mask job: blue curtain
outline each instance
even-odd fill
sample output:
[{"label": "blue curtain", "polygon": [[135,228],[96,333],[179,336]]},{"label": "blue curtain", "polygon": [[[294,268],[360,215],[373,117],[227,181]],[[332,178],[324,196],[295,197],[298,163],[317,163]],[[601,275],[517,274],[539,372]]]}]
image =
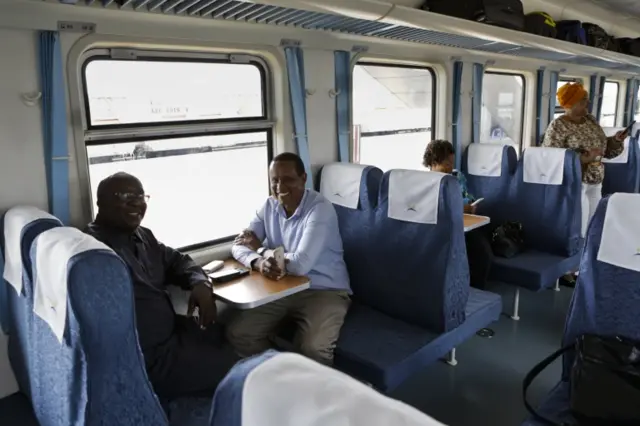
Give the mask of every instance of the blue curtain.
[{"label": "blue curtain", "polygon": [[[536,82],[536,123],[535,144],[540,146],[541,140],[545,130],[544,125],[542,118],[543,95],[544,89],[544,69],[540,69],[537,71]],[[554,94],[550,92],[549,96],[555,98]],[[554,105],[555,108],[555,102]]]},{"label": "blue curtain", "polygon": [[456,168],[459,170],[461,167],[461,154],[462,149],[461,142],[462,137],[461,134],[462,129],[460,124],[461,118],[461,107],[460,109],[463,67],[463,63],[460,61],[455,61],[453,69],[452,118],[452,143],[455,149]]},{"label": "blue curtain", "polygon": [[339,158],[341,162],[350,162],[350,119],[351,97],[351,53],[347,51],[334,51],[335,73],[335,88],[337,92],[336,99],[336,121]]},{"label": "blue curtain", "polygon": [[638,88],[639,90],[638,80],[632,79],[628,79],[627,82],[626,103],[625,108],[624,126],[629,126],[634,120],[637,106]]},{"label": "blue curtain", "polygon": [[306,188],[313,189],[313,182],[310,161],[307,131],[306,102],[306,90],[304,72],[304,63],[303,50],[299,47],[286,47],[285,51],[291,106],[294,130],[294,138],[298,149],[298,153],[305,165],[307,175]]},{"label": "blue curtain", "polygon": [[67,130],[67,120],[62,56],[59,33],[52,31],[40,31],[38,43],[39,53],[39,73],[42,96],[42,116],[44,151],[50,212],[61,220],[65,224],[69,224],[70,209],[69,204],[69,156]]},{"label": "blue curtain", "polygon": [[590,77],[589,96],[589,113],[594,114],[594,106],[596,99],[596,95],[597,75],[593,75]]},{"label": "blue curtain", "polygon": [[473,98],[472,109],[473,131],[472,139],[474,143],[479,143],[480,141],[481,122],[482,106],[482,91],[484,72],[484,64],[475,63],[473,66]]},{"label": "blue curtain", "polygon": [[603,101],[604,89],[606,81],[606,77],[601,77],[599,82],[598,93],[598,100],[596,116],[597,120],[600,121],[601,117],[602,107]]},{"label": "blue curtain", "polygon": [[549,73],[550,77],[549,104],[548,118],[547,123],[551,123],[553,121],[557,102],[557,87],[559,79],[559,73],[555,71],[552,71]]}]

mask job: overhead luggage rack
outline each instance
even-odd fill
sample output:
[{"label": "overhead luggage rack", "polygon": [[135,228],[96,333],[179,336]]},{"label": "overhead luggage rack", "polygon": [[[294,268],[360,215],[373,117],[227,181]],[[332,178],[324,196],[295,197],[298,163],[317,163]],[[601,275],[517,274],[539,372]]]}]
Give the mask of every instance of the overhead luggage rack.
[{"label": "overhead luggage rack", "polygon": [[[500,28],[391,4],[388,12],[375,19],[364,19],[346,15],[374,16],[374,13],[356,11],[359,0],[355,0],[352,4],[338,2],[334,0],[320,2],[316,5],[309,1],[293,2],[289,0],[262,0],[268,4],[236,0],[60,0],[60,3],[72,4],[78,7],[93,7],[170,15],[186,16],[269,25],[296,27],[312,30],[340,33],[464,49],[473,51],[494,53],[526,58],[575,64],[625,72],[640,72],[640,58],[575,44],[522,32]],[[301,9],[284,6],[297,4]],[[376,2],[378,9],[386,3]],[[56,0],[43,0],[49,2],[59,2]]]}]

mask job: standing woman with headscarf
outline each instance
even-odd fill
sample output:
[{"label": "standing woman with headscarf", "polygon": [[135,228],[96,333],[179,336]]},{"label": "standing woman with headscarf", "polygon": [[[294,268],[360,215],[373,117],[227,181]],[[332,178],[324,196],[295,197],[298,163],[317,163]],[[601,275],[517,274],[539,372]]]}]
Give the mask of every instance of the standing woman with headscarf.
[{"label": "standing woman with headscarf", "polygon": [[588,112],[588,93],[580,83],[567,83],[558,89],[557,98],[560,105],[565,110],[564,114],[551,122],[545,133],[543,146],[570,149],[579,153],[582,170],[582,235],[585,236],[587,226],[596,209],[601,197],[602,184],[604,176],[604,167],[601,162],[602,158],[613,158],[621,154],[624,146],[623,142],[627,135],[624,131],[617,132],[615,136],[607,137],[595,117]]}]

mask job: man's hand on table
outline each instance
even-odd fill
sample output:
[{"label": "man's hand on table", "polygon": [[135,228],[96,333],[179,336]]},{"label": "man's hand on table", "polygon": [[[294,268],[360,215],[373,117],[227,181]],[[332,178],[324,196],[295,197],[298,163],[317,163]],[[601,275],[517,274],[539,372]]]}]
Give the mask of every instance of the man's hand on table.
[{"label": "man's hand on table", "polygon": [[276,259],[271,256],[269,257],[256,259],[252,265],[253,269],[257,270],[264,276],[270,279],[277,280],[281,279],[285,275],[285,271],[283,271],[279,268]]},{"label": "man's hand on table", "polygon": [[239,235],[235,238],[234,243],[236,245],[242,245],[256,252],[262,245],[254,232],[248,229],[246,229]]}]

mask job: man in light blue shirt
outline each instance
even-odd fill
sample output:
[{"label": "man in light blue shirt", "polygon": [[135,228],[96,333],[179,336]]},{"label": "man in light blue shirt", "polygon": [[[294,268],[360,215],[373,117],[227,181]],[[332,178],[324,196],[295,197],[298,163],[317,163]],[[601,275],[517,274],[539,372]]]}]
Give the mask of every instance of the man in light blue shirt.
[{"label": "man in light blue shirt", "polygon": [[[343,257],[343,249],[336,212],[332,204],[316,191],[305,189],[306,175],[302,159],[293,153],[284,153],[275,157],[270,166],[269,173],[272,195],[257,213],[247,229],[236,238],[232,253],[238,261],[272,279],[278,279],[284,274],[309,276],[310,280],[310,289],[256,308],[237,312],[227,326],[228,339],[240,355],[246,356],[260,353],[272,347],[270,339],[284,318],[291,317],[298,325],[294,343],[301,353],[319,362],[329,365],[333,363],[333,352],[350,303],[351,292],[347,270]],[[284,247],[286,267],[283,272],[269,251],[280,246]]]}]

